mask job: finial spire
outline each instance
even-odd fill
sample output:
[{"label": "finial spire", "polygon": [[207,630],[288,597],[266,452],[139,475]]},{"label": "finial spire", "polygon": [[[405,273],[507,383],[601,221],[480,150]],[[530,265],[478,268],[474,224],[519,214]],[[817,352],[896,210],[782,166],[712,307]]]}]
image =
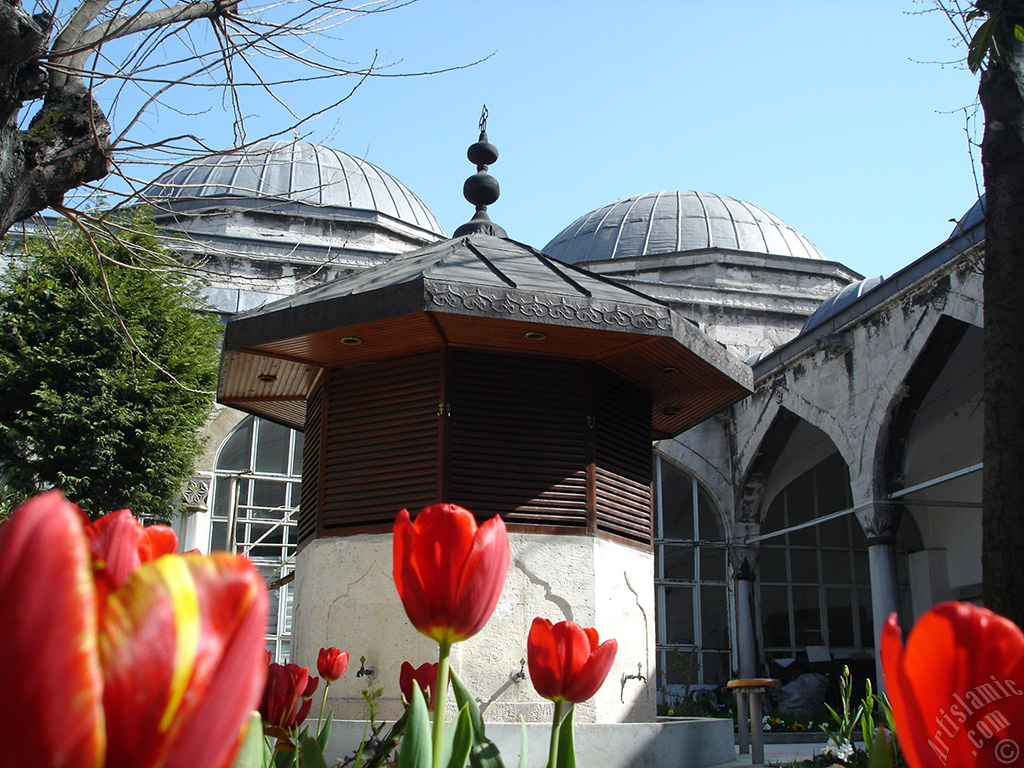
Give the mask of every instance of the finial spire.
[{"label": "finial spire", "polygon": [[487,140],[486,126],[489,112],[484,104],[479,122],[480,133],[478,141],[470,146],[467,152],[468,159],[477,166],[477,173],[469,177],[464,184],[463,192],[465,199],[476,207],[476,211],[472,219],[458,228],[454,233],[455,237],[476,233],[488,234],[499,237],[507,237],[505,230],[491,221],[487,211],[487,206],[494,203],[500,195],[499,183],[488,172],[488,167],[498,159],[498,149]]}]

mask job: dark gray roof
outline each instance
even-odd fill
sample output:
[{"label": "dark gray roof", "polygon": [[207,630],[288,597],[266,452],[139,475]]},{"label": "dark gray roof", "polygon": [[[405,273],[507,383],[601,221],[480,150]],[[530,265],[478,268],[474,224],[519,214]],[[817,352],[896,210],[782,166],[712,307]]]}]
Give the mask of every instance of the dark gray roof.
[{"label": "dark gray roof", "polygon": [[801,329],[801,334],[829,319],[851,304],[883,281],[883,276],[866,278],[848,285],[822,302],[808,318]]},{"label": "dark gray roof", "polygon": [[271,200],[315,206],[375,211],[443,236],[444,230],[420,199],[396,178],[365,160],[331,148],[293,141],[260,141],[244,149],[230,151],[190,161],[162,175],[144,190],[142,195],[158,205],[170,201],[214,198]]},{"label": "dark gray roof", "polygon": [[568,263],[574,263],[708,249],[720,249],[824,260],[824,256],[806,237],[772,213],[749,203],[713,193],[686,191],[652,193],[631,197],[605,206],[580,217],[552,239],[543,249],[545,253]]},{"label": "dark gray roof", "polygon": [[[365,294],[423,280],[454,288],[459,285],[510,292],[524,297],[558,296],[596,301],[623,303],[643,308],[649,319],[632,321],[638,323],[656,323],[655,317],[668,318],[668,304],[586,271],[560,262],[530,247],[505,238],[475,234],[440,242],[396,257],[371,269],[290,296],[243,315],[238,319],[350,296]],[[523,320],[534,319],[545,323],[545,318],[523,316]],[[523,313],[542,313],[538,307]]]}]

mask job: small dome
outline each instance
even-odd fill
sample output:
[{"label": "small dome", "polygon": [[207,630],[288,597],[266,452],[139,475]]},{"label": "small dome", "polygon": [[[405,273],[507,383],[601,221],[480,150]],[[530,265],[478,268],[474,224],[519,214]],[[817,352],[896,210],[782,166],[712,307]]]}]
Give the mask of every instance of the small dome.
[{"label": "small dome", "polygon": [[984,212],[985,198],[983,194],[973,205],[957,222],[949,237],[951,239],[960,235],[980,223],[984,222]]},{"label": "small dome", "polygon": [[848,285],[824,301],[808,318],[801,329],[801,334],[823,323],[878,285],[883,281],[884,277],[869,277]]},{"label": "small dome", "polygon": [[175,200],[211,198],[263,199],[317,206],[375,211],[442,236],[446,234],[424,203],[395,177],[364,160],[330,148],[301,142],[259,141],[248,148],[189,161],[162,175],[146,188],[143,196],[155,202]]},{"label": "small dome", "polygon": [[563,230],[544,247],[544,252],[567,263],[587,262],[647,255],[714,249],[732,250],[822,260],[826,258],[805,236],[773,214],[749,203],[713,193],[686,191],[650,193],[621,200],[584,215]]}]

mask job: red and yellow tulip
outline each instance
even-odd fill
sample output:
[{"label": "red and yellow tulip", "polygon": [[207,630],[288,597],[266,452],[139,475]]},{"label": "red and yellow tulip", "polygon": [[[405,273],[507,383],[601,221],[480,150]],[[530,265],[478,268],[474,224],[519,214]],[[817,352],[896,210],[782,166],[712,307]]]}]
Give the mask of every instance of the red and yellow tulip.
[{"label": "red and yellow tulip", "polygon": [[56,490],[39,495],[22,505],[0,529],[0,651],[0,744],[0,764],[71,768],[121,768],[222,766],[238,747],[241,731],[259,700],[265,670],[263,640],[267,608],[266,586],[252,564],[243,558],[222,554],[205,557],[197,554],[162,556],[177,546],[170,529],[144,529],[125,510],[92,524]]},{"label": "red and yellow tulip", "polygon": [[1019,738],[1024,726],[1024,633],[1014,623],[988,610],[966,603],[943,603],[926,612],[915,624],[904,646],[895,614],[887,621],[882,633],[881,660],[900,747],[910,768],[997,768],[1021,764],[1024,739]]}]

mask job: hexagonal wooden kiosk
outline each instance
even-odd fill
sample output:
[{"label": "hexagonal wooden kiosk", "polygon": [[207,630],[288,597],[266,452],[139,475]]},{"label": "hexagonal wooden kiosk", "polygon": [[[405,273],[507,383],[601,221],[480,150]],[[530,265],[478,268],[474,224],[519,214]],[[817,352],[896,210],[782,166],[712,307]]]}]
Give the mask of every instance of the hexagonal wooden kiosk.
[{"label": "hexagonal wooden kiosk", "polygon": [[[525,631],[534,615],[576,619],[619,639],[623,670],[650,665],[645,688],[630,691],[632,703],[617,688],[580,715],[600,723],[653,716],[653,575],[650,479],[651,439],[674,435],[748,393],[751,371],[664,304],[505,238],[474,233],[420,249],[365,272],[301,293],[230,321],[226,331],[219,401],[305,431],[296,595],[295,661],[308,664],[320,645],[337,645],[383,670],[429,653],[429,645],[411,638],[364,640],[353,632],[347,649],[336,636],[355,622],[402,624],[401,605],[387,591],[390,574],[389,533],[397,512],[447,500],[469,508],[482,520],[499,513],[513,533],[513,568],[498,613],[506,617],[487,650],[491,673],[468,674],[479,695],[501,688],[525,652]],[[532,718],[536,696],[517,688],[495,712],[500,719]],[[346,621],[329,615],[341,596],[350,608]]]}]

